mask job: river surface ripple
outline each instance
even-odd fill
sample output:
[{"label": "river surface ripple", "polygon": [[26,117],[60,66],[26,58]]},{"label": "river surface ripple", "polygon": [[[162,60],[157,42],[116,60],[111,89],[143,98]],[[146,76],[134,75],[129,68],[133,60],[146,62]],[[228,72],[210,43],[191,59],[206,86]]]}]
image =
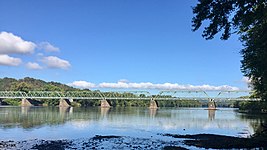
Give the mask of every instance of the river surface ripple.
[{"label": "river surface ripple", "polygon": [[220,108],[217,110],[207,110],[203,108],[165,108],[153,109],[136,107],[116,108],[104,108],[94,107],[82,108],[72,107],[68,108],[58,107],[0,107],[0,140],[12,140],[16,141],[37,139],[52,140],[67,139],[90,138],[99,135],[107,135],[123,136],[135,138],[140,138],[161,139],[168,140],[170,137],[161,136],[166,133],[175,134],[199,134],[203,133],[210,134],[216,134],[240,137],[248,137],[255,133],[255,129],[254,128],[259,125],[261,121],[260,118],[248,116],[237,112],[236,109],[228,108]]}]

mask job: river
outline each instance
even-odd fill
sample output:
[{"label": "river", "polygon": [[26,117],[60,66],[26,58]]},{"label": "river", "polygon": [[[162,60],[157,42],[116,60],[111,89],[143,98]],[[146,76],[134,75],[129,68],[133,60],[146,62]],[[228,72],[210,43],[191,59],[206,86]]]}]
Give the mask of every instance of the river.
[{"label": "river", "polygon": [[262,119],[260,116],[254,116],[238,113],[236,109],[228,108],[220,108],[217,110],[207,110],[203,108],[165,108],[153,109],[133,107],[119,108],[106,108],[92,107],[84,108],[72,107],[68,108],[50,107],[0,107],[0,140],[18,140],[43,139],[47,140],[66,139],[89,138],[98,135],[112,135],[136,137],[149,138],[162,138],[161,134],[169,133],[174,134],[197,134],[201,133],[216,134],[240,137],[248,137],[254,134]]}]

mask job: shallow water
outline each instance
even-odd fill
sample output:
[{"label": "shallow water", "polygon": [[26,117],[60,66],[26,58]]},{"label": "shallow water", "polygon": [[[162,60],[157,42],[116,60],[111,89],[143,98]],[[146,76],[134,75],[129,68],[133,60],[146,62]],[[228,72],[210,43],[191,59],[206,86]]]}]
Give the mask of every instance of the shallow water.
[{"label": "shallow water", "polygon": [[19,140],[42,139],[66,139],[89,138],[98,135],[109,135],[128,136],[138,138],[163,139],[168,140],[168,137],[164,137],[160,134],[168,133],[175,134],[195,134],[204,133],[226,135],[240,137],[247,137],[253,134],[261,121],[261,117],[253,116],[253,117],[238,113],[235,109],[227,108],[222,108],[218,110],[206,110],[203,108],[165,108],[153,109],[133,107],[125,108],[101,108],[97,107],[79,108],[40,107],[0,107],[0,140]]}]

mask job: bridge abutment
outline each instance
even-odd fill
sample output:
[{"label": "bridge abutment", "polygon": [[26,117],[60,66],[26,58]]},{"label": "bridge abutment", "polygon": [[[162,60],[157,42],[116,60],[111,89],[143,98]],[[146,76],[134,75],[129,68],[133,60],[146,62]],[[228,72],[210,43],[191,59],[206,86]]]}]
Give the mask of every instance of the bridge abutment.
[{"label": "bridge abutment", "polygon": [[35,106],[30,102],[31,101],[25,98],[23,98],[21,102],[21,106],[24,107],[26,107]]},{"label": "bridge abutment", "polygon": [[71,105],[70,100],[66,99],[60,99],[59,106],[60,107],[70,107]]},{"label": "bridge abutment", "polygon": [[101,105],[99,106],[102,108],[110,108],[111,106],[108,101],[104,99],[105,100],[100,100]]},{"label": "bridge abutment", "polygon": [[211,110],[215,110],[216,108],[216,104],[214,100],[215,99],[210,99],[208,103],[208,109]]},{"label": "bridge abutment", "polygon": [[149,108],[152,109],[157,109],[158,108],[158,104],[156,100],[152,99],[150,100],[150,104]]}]

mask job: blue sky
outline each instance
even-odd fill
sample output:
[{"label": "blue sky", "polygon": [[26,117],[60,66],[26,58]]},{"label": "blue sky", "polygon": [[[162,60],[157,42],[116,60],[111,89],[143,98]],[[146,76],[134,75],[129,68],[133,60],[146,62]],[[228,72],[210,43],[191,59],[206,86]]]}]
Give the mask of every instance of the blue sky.
[{"label": "blue sky", "polygon": [[243,89],[247,88],[240,70],[240,63],[241,57],[239,52],[242,47],[237,36],[232,36],[228,41],[221,41],[218,36],[214,39],[207,41],[201,37],[201,31],[191,32],[191,20],[193,16],[191,7],[196,5],[196,0],[183,1],[171,0],[166,1],[160,0],[71,0],[47,0],[43,1],[29,0],[25,1],[17,0],[0,0],[0,78],[6,77],[23,78],[28,76],[48,81],[55,81],[81,87],[94,88],[143,88],[170,89],[188,88],[192,87],[196,89],[204,87],[214,89],[218,88]]}]

